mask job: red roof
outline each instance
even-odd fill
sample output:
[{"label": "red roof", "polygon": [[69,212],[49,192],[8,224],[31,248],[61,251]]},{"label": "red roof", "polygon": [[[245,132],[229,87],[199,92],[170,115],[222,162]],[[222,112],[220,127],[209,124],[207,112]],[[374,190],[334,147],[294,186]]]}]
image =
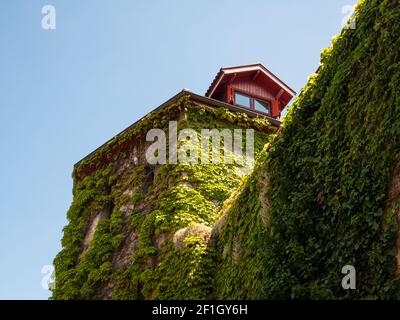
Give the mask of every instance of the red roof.
[{"label": "red roof", "polygon": [[213,98],[215,92],[225,83],[230,81],[237,76],[251,76],[255,78],[260,79],[271,91],[277,98],[280,101],[282,108],[287,105],[290,101],[297,93],[264,66],[261,64],[252,64],[250,65],[245,65],[230,67],[221,68],[206,93],[206,97]]}]

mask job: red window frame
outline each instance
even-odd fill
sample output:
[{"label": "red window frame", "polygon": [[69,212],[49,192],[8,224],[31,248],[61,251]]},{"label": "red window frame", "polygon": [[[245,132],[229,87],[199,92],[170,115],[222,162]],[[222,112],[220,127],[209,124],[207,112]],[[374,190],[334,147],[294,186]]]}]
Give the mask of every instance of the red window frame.
[{"label": "red window frame", "polygon": [[[254,109],[254,111],[259,112],[266,114],[270,116],[272,116],[272,102],[267,100],[256,98],[252,98],[252,99],[251,103]],[[269,105],[269,112],[267,112],[261,111],[255,108],[255,100],[259,101],[260,102],[265,103]]]},{"label": "red window frame", "polygon": [[[233,93],[233,104],[240,107],[264,114],[268,116],[272,116],[272,106],[273,102],[269,100],[263,99],[249,95],[239,90],[234,90]],[[268,103],[270,106],[270,112],[265,112],[255,109],[255,100],[257,100],[261,102]],[[249,98],[250,102],[250,108],[246,106],[236,103],[236,93]]]},{"label": "red window frame", "polygon": [[[233,93],[233,103],[238,106],[248,109],[253,109],[254,106],[253,103],[252,97],[246,94],[236,90]],[[250,107],[245,106],[240,104],[236,102],[236,94],[238,94],[246,97],[249,98],[250,106]]]}]

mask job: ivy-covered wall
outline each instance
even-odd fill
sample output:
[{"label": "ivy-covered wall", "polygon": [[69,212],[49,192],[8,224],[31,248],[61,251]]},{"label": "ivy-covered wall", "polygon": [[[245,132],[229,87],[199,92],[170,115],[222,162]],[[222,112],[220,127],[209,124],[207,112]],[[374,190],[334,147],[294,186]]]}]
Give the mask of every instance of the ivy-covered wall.
[{"label": "ivy-covered wall", "polygon": [[[223,213],[215,228],[216,270],[216,298],[228,299],[400,299],[398,263],[399,223],[400,186],[399,182],[400,124],[400,2],[396,0],[364,0],[358,4],[356,12],[356,29],[345,29],[334,39],[331,47],[323,51],[319,72],[313,75],[286,117],[280,134],[269,146],[242,190]],[[356,273],[356,290],[344,290],[341,284],[343,277],[342,268],[347,265],[355,266]]]},{"label": "ivy-covered wall", "polygon": [[[244,114],[230,112],[224,109],[213,109],[191,102],[187,97],[144,119],[141,123],[125,132],[76,166],[74,172],[74,198],[68,214],[69,225],[64,228],[63,249],[54,260],[56,280],[52,299],[204,299],[209,297],[213,291],[212,273],[214,262],[209,245],[212,227],[223,203],[239,185],[251,164],[170,164],[162,165],[134,164],[132,154],[138,151],[126,145],[124,141],[137,141],[150,128],[168,129],[168,120],[178,120],[178,129],[193,128],[199,135],[201,129],[254,129],[256,155],[270,139],[274,131],[267,120],[260,118],[250,118]],[[190,142],[180,141],[178,152]],[[112,153],[121,146],[125,146],[124,152]],[[224,155],[224,144],[220,144],[222,159]]]},{"label": "ivy-covered wall", "polygon": [[[396,0],[364,0],[358,4],[356,12],[356,29],[346,29],[334,39],[331,47],[323,51],[320,70],[312,76],[286,118],[280,135],[272,142],[265,159],[259,165],[259,171],[248,182],[232,207],[227,210],[217,242],[217,255],[220,260],[216,275],[217,295],[222,298],[313,299],[398,299],[400,292],[396,262],[398,231],[399,194],[398,171],[400,143],[400,2]],[[341,272],[345,265],[355,266],[357,276],[356,290],[343,290],[341,283],[344,276]],[[262,203],[267,210],[263,220]],[[264,188],[259,186],[265,174]],[[397,166],[397,174],[392,174]]]},{"label": "ivy-covered wall", "polygon": [[[253,119],[221,109],[214,110],[183,100],[157,114],[150,115],[143,123],[119,137],[75,168],[74,200],[68,213],[69,225],[64,229],[63,249],[56,258],[56,284],[52,299],[205,299],[398,299],[400,291],[397,261],[399,234],[398,220],[400,204],[399,162],[400,140],[400,4],[398,0],[363,0],[356,7],[356,29],[345,29],[322,54],[321,65],[290,110],[279,135],[274,139],[264,119]],[[160,166],[126,165],[132,151],[118,152],[118,147],[130,145],[131,138],[152,127],[154,120],[161,129],[177,110],[180,128],[256,128],[257,161],[254,171],[247,177],[241,167],[231,165],[166,165]],[[357,290],[344,290],[341,285],[344,265],[353,265],[357,273]]]},{"label": "ivy-covered wall", "polygon": [[271,144],[267,144],[257,158],[256,166],[252,174],[242,181],[241,185],[225,203],[219,214],[213,230],[210,246],[215,263],[215,267],[213,272],[214,286],[213,298],[235,300],[263,298],[263,284],[267,275],[265,269],[267,232],[269,224],[269,202],[266,192],[269,188],[269,178],[265,163],[268,149]]},{"label": "ivy-covered wall", "polygon": [[[313,75],[290,113],[280,136],[270,150],[267,169],[270,174],[271,220],[271,236],[267,244],[270,250],[267,260],[268,277],[265,286],[266,297],[321,298],[397,298],[400,292],[396,275],[396,239],[398,231],[396,217],[391,211],[385,212],[389,183],[400,152],[400,54],[400,2],[396,0],[363,0],[357,7],[355,29],[345,29],[322,54],[322,63],[318,74]],[[357,272],[357,290],[344,291],[341,285],[341,268],[346,265],[353,265]]]}]

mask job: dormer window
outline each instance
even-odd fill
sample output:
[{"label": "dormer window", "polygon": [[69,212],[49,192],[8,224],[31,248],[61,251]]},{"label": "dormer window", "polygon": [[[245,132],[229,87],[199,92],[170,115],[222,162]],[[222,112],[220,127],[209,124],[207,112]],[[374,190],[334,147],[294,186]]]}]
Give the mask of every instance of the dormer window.
[{"label": "dormer window", "polygon": [[237,106],[243,109],[248,109],[250,114],[257,114],[275,119],[279,119],[282,111],[296,94],[292,89],[261,64],[254,64],[252,65],[246,65],[222,68],[214,79],[206,93],[206,97],[222,101],[228,104]]},{"label": "dormer window", "polygon": [[248,108],[251,108],[251,99],[250,97],[240,93],[236,92],[234,96],[235,96],[235,103],[236,105]]},{"label": "dormer window", "polygon": [[256,99],[254,99],[254,109],[261,112],[265,113],[269,115],[271,114],[271,103],[269,102],[264,101]]},{"label": "dormer window", "polygon": [[234,104],[238,106],[247,108],[249,109],[258,111],[264,113],[268,115],[271,115],[271,103],[266,101],[254,98],[238,92],[235,92],[234,97]]}]

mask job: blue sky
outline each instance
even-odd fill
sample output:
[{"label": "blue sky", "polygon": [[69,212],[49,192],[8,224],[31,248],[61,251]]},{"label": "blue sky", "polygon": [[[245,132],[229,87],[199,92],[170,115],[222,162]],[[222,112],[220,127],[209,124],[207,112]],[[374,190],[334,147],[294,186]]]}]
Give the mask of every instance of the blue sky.
[{"label": "blue sky", "polygon": [[[243,1],[235,0],[203,1],[157,0],[146,1],[116,0],[112,1],[92,0],[2,0],[0,4],[0,153],[0,299],[47,299],[51,293],[41,287],[43,266],[52,264],[53,259],[61,247],[62,228],[66,225],[66,212],[72,200],[72,182],[71,175],[73,164],[107,140],[184,88],[200,94],[204,93],[220,67],[261,62],[298,92],[306,83],[307,77],[317,69],[321,49],[329,45],[332,37],[340,31],[343,17],[342,6],[355,4],[355,0],[263,0]],[[56,8],[56,30],[45,30],[41,28],[42,6],[50,4]]]}]

